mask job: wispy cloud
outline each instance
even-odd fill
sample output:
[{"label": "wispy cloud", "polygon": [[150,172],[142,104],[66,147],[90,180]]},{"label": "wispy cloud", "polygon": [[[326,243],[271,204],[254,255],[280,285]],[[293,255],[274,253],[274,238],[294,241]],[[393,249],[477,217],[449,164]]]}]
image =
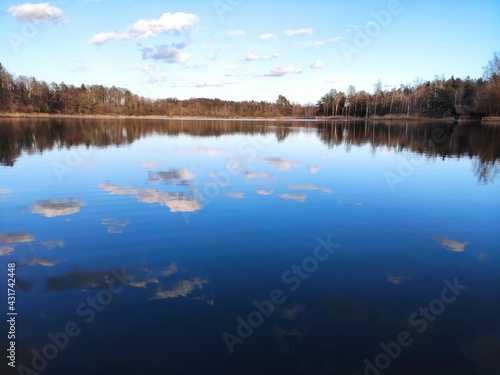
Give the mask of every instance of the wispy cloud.
[{"label": "wispy cloud", "polygon": [[230,30],[223,34],[226,36],[245,36],[246,34],[243,30],[237,29],[235,30]]},{"label": "wispy cloud", "polygon": [[174,87],[200,88],[215,87],[225,87],[223,86],[234,84],[238,82],[236,81],[222,81],[218,79],[210,79],[206,80],[183,83],[179,85],[173,86]]},{"label": "wispy cloud", "polygon": [[313,29],[309,27],[310,28],[296,29],[288,29],[282,33],[288,36],[293,36],[312,35],[313,33]]},{"label": "wispy cloud", "polygon": [[309,41],[307,42],[298,42],[297,45],[309,48],[320,47],[325,45],[325,41]]},{"label": "wispy cloud", "polygon": [[342,41],[342,37],[334,37],[336,38],[331,38],[326,40],[316,41],[311,41],[301,42],[295,43],[299,46],[302,46],[308,48],[313,48],[325,46],[325,45],[330,44],[338,43]]},{"label": "wispy cloud", "polygon": [[237,65],[230,65],[226,67],[226,70],[230,71],[234,71],[239,69],[239,66]]},{"label": "wispy cloud", "polygon": [[67,19],[62,16],[63,10],[59,8],[53,6],[47,2],[48,3],[42,3],[36,4],[28,3],[20,5],[12,6],[6,10],[7,12],[12,14],[13,18],[17,20],[36,23],[50,23],[57,24],[66,23]]},{"label": "wispy cloud", "polygon": [[227,44],[213,45],[206,44],[201,47],[204,49],[213,49],[217,50],[229,48],[231,47],[231,44]]},{"label": "wispy cloud", "polygon": [[156,65],[153,63],[148,63],[150,62],[139,65],[134,68],[137,70],[144,71],[148,71],[152,70],[156,68]]},{"label": "wispy cloud", "polygon": [[256,61],[269,60],[277,57],[280,56],[276,53],[269,55],[259,55],[251,53],[249,53],[245,56],[244,60],[247,61]]},{"label": "wispy cloud", "polygon": [[257,38],[261,41],[276,40],[277,38],[277,36],[273,34],[269,33],[264,33],[266,34],[262,34]]},{"label": "wispy cloud", "polygon": [[143,39],[155,37],[159,35],[166,34],[177,35],[188,32],[198,23],[198,16],[194,14],[189,14],[182,12],[175,13],[165,13],[158,19],[144,20],[142,19],[128,26],[126,30],[118,32],[114,31],[110,32],[103,32],[95,35],[89,40],[89,44],[100,45],[109,40],[116,39],[116,40],[139,39]]},{"label": "wispy cloud", "polygon": [[297,74],[302,73],[302,70],[294,67],[295,66],[289,65],[282,65],[276,67],[266,74],[264,74],[264,76],[273,77],[281,77],[285,76],[289,74]]}]

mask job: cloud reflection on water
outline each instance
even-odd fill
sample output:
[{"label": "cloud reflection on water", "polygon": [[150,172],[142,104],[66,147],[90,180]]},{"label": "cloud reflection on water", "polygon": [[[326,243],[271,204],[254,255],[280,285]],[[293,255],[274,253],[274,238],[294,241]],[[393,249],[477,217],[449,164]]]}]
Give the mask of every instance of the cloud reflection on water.
[{"label": "cloud reflection on water", "polygon": [[281,194],[279,197],[286,200],[293,200],[301,202],[305,202],[307,197],[305,194]]},{"label": "cloud reflection on water", "polygon": [[434,236],[433,239],[437,241],[441,244],[444,249],[455,252],[461,252],[465,251],[465,247],[470,243],[468,242],[460,242],[449,239],[447,236]]},{"label": "cloud reflection on water", "polygon": [[290,170],[294,167],[299,165],[300,164],[296,161],[287,161],[279,157],[273,157],[269,158],[266,158],[265,161],[277,170],[280,171],[286,171]]},{"label": "cloud reflection on water", "polygon": [[10,255],[14,252],[15,248],[13,246],[5,245],[4,246],[0,246],[0,256],[5,256]]},{"label": "cloud reflection on water", "polygon": [[27,232],[18,232],[14,233],[8,233],[0,234],[0,243],[23,243],[32,242],[36,239],[35,238],[34,236]]},{"label": "cloud reflection on water", "polygon": [[163,291],[161,285],[158,289],[154,296],[149,299],[166,299],[180,297],[185,297],[190,294],[199,289],[203,289],[203,286],[208,283],[208,280],[200,277],[196,277],[190,280],[183,280],[179,281],[177,285],[172,289]]},{"label": "cloud reflection on water", "polygon": [[167,193],[152,189],[138,189],[121,187],[107,183],[101,183],[99,186],[111,195],[135,196],[141,203],[158,203],[161,205],[169,207],[170,212],[193,212],[201,210],[203,208],[193,195],[186,195],[183,193]]},{"label": "cloud reflection on water", "polygon": [[42,200],[34,201],[31,212],[35,214],[39,214],[49,218],[72,215],[80,212],[80,208],[84,206],[84,202],[77,200],[74,198],[53,198],[55,199]]}]

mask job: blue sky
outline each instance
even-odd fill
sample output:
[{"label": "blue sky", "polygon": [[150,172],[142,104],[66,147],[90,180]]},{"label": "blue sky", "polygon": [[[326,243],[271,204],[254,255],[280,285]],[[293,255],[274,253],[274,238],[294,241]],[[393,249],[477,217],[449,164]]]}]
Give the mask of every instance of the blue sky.
[{"label": "blue sky", "polygon": [[262,100],[275,101],[279,93],[298,103],[315,102],[331,88],[346,91],[349,85],[372,92],[374,84],[380,79],[386,89],[419,79],[432,80],[437,75],[478,78],[495,50],[500,50],[500,2],[495,0],[463,1],[391,0],[329,1],[194,0],[188,1],[120,0],[55,0],[43,3],[6,0],[0,6],[0,61],[11,74],[32,76],[50,82],[97,84],[127,88],[140,95],[154,98],[175,97],[179,98],[204,97],[238,100]]}]

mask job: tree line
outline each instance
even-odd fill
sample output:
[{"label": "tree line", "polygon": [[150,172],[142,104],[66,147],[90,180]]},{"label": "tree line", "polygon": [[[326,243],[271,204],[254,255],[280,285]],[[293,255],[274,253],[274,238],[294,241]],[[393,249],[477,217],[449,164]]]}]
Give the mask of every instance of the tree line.
[{"label": "tree line", "polygon": [[[407,126],[390,122],[378,121],[335,122],[329,121],[303,121],[299,123],[285,120],[275,123],[252,121],[193,120],[188,122],[174,119],[161,121],[131,118],[112,121],[101,119],[48,119],[19,119],[13,118],[4,122],[0,129],[0,166],[13,166],[22,153],[41,153],[45,151],[81,146],[101,148],[121,146],[132,144],[136,141],[152,135],[174,136],[185,135],[192,137],[217,137],[232,134],[274,136],[279,143],[298,132],[306,132],[316,135],[320,141],[330,148],[345,146],[347,151],[354,147],[370,145],[373,153],[378,152],[384,147],[400,151],[406,149],[429,158],[471,158],[479,183],[489,183],[500,175],[500,135],[495,126],[456,126],[451,123],[437,124],[430,122],[422,122],[415,126]],[[435,133],[438,125],[439,132]]]},{"label": "tree line", "polygon": [[312,118],[316,116],[329,117],[348,117],[365,118],[381,116],[427,117],[438,118],[451,116],[455,105],[462,105],[473,111],[489,116],[500,116],[500,51],[497,51],[484,70],[483,77],[477,79],[452,77],[448,79],[436,76],[433,81],[425,81],[417,79],[411,84],[402,85],[398,88],[385,89],[379,80],[374,86],[374,92],[358,91],[351,85],[346,92],[333,89],[321,97],[316,104],[302,105],[290,102],[284,95],[279,95],[277,102],[257,101],[227,101],[218,99],[198,98],[180,100],[176,98],[152,99],[139,96],[126,89],[99,85],[84,85],[79,86],[38,81],[34,77],[14,76],[5,70],[0,62],[0,113],[34,113],[72,115],[107,115],[181,117],[185,116],[222,118],[241,117],[270,118],[279,117]]}]

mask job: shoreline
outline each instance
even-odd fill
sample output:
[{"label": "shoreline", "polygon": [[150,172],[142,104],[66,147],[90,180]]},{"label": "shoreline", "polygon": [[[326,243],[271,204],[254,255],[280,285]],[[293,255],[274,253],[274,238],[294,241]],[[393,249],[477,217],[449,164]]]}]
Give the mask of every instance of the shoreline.
[{"label": "shoreline", "polygon": [[210,117],[182,116],[172,116],[168,117],[153,115],[140,116],[114,115],[67,115],[39,113],[12,113],[0,112],[0,119],[71,119],[120,120],[190,120],[213,121],[255,121],[282,122],[286,121],[303,122],[313,121],[354,122],[360,122],[364,121],[375,122],[395,121],[424,122],[441,122],[471,123],[478,122],[478,123],[491,125],[500,124],[500,117],[484,117],[480,120],[455,120],[454,117],[435,118],[416,116],[389,115],[383,116],[372,116],[367,118],[361,117],[355,117],[333,116],[327,117],[317,116],[313,118],[293,117]]},{"label": "shoreline", "polygon": [[[282,121],[335,121],[354,122],[369,121],[373,122],[378,121],[401,121],[424,122],[454,122],[454,117],[438,118],[431,118],[416,116],[401,116],[397,115],[377,116],[372,116],[368,118],[358,117],[351,117],[347,118],[342,116],[326,117],[317,116],[313,118],[289,117],[227,117],[223,118],[213,117],[177,116],[166,117],[153,115],[139,116],[115,115],[66,115],[38,113],[0,113],[0,118],[23,119],[21,118],[34,119],[97,119],[109,119],[126,120],[130,119],[139,120],[198,120],[239,121],[267,121],[271,122]],[[482,122],[500,122],[500,117],[493,117],[491,118],[483,118]]]}]

